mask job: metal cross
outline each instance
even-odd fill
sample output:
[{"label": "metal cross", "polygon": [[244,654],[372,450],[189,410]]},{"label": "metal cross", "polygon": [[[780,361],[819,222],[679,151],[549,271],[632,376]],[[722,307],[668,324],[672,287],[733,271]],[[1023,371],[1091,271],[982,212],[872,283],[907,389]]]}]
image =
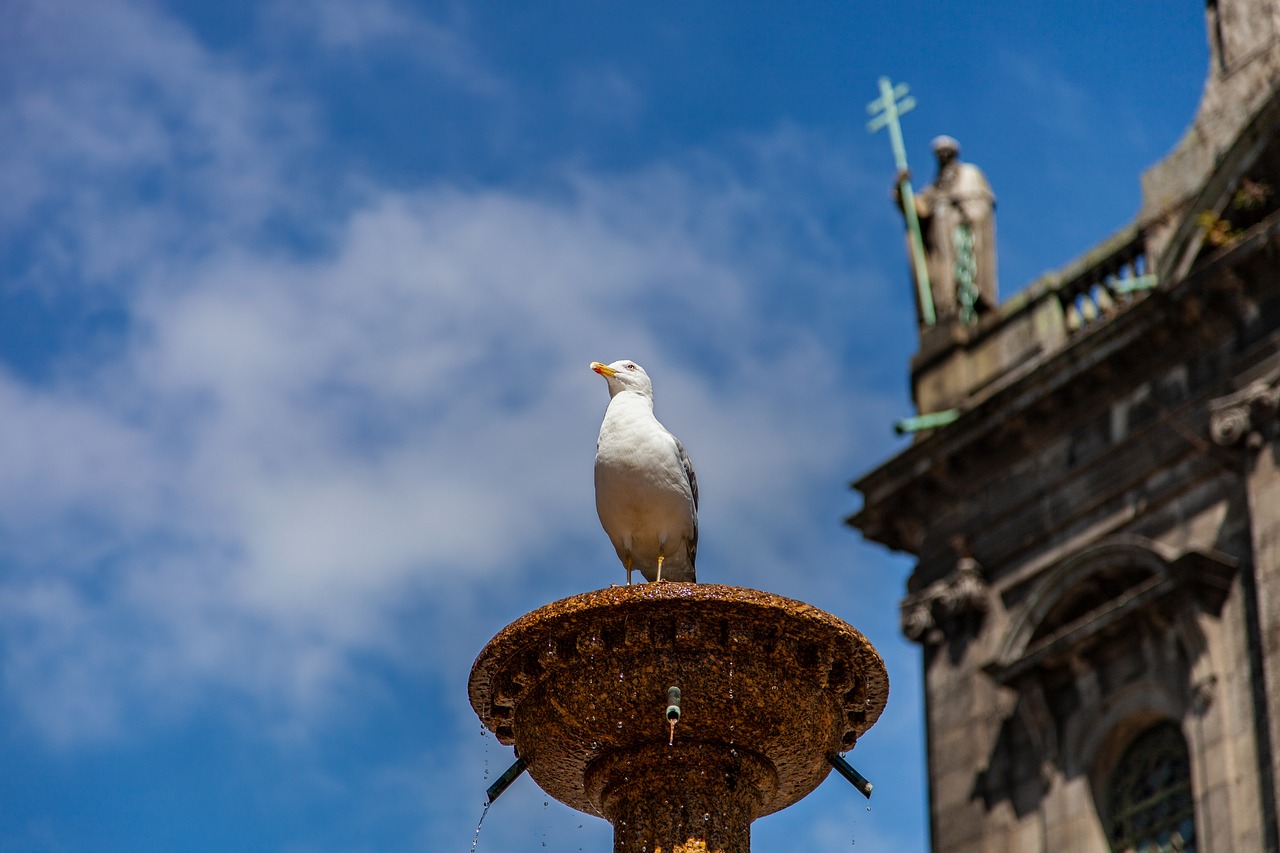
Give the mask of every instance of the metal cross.
[{"label": "metal cross", "polygon": [[908,228],[916,282],[923,321],[926,326],[935,326],[936,318],[926,264],[923,241],[911,186],[907,173],[908,168],[899,117],[915,107],[917,101],[908,95],[909,87],[905,84],[893,86],[887,77],[879,77],[880,97],[867,104],[868,113],[875,116],[868,124],[868,130],[873,133],[887,125],[898,174],[902,176],[899,183],[899,192]]}]

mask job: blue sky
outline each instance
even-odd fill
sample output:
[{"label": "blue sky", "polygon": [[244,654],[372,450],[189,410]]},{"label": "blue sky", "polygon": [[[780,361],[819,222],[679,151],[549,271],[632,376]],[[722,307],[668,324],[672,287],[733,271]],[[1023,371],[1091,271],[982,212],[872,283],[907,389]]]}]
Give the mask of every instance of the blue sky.
[{"label": "blue sky", "polygon": [[[0,830],[2,851],[467,851],[487,786],[512,756],[481,730],[465,694],[471,661],[491,636],[524,611],[625,577],[594,514],[590,464],[607,390],[587,363],[633,357],[655,378],[658,415],[688,446],[702,486],[700,579],[756,587],[817,604],[862,629],[884,654],[893,686],[887,712],[851,757],[877,787],[871,807],[834,776],[799,806],[755,823],[754,850],[925,850],[927,838],[918,650],[899,637],[896,610],[911,562],[864,543],[839,520],[858,506],[846,483],[901,447],[889,425],[911,411],[905,369],[916,338],[887,138],[864,130],[879,74],[910,83],[920,105],[903,123],[918,179],[932,175],[928,139],[949,132],[997,192],[1001,291],[1005,297],[1100,241],[1138,211],[1140,172],[1171,149],[1194,114],[1207,61],[1201,3],[1044,2],[735,4],[548,2],[8,0],[0,25]],[[479,850],[609,850],[608,825],[550,802],[526,776],[493,806]]]}]

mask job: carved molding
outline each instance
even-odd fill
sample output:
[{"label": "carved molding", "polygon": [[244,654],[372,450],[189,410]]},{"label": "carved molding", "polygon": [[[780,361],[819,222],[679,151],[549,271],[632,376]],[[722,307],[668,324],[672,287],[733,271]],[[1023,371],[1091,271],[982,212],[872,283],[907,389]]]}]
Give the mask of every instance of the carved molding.
[{"label": "carved molding", "polygon": [[933,645],[942,642],[945,637],[945,626],[964,616],[983,616],[990,606],[989,587],[982,575],[981,567],[975,559],[966,556],[959,559],[954,570],[945,578],[905,598],[901,603],[901,627],[905,636],[912,641]]},{"label": "carved molding", "polygon": [[1267,376],[1255,381],[1241,391],[1210,401],[1210,434],[1214,442],[1222,446],[1233,446],[1239,444],[1255,449],[1261,446],[1266,435],[1274,431],[1280,406],[1280,371],[1274,371]]}]

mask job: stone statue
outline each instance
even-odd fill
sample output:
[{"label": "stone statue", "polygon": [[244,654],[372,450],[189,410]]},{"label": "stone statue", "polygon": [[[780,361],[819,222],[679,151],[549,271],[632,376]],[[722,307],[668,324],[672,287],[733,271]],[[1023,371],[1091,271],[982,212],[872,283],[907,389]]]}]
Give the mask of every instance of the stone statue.
[{"label": "stone statue", "polygon": [[[939,136],[931,143],[939,166],[934,182],[913,196],[923,238],[928,276],[938,322],[972,322],[978,314],[997,306],[997,289],[994,217],[995,199],[985,176],[978,167],[958,160],[959,142],[948,136]],[[901,172],[894,196],[902,206],[900,189],[907,172]]]}]

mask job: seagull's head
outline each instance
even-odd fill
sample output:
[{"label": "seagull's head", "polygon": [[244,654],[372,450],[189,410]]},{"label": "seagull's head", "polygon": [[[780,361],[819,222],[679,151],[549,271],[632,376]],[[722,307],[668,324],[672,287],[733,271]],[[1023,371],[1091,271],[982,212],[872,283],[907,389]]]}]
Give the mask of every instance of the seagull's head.
[{"label": "seagull's head", "polygon": [[620,360],[608,365],[598,362],[592,362],[591,369],[606,378],[611,398],[623,391],[635,391],[651,398],[653,393],[651,380],[643,368],[632,360]]}]

